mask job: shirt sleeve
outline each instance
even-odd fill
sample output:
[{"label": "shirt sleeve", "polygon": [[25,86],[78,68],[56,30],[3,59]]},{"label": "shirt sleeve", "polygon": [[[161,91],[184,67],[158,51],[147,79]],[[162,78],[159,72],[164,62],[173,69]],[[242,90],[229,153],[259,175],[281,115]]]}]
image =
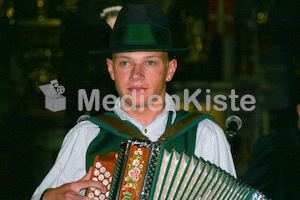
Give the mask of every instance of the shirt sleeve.
[{"label": "shirt sleeve", "polygon": [[237,177],[235,168],[234,163],[232,158],[231,149],[229,144],[221,127],[209,119],[205,119],[198,124],[196,140],[195,148],[195,152],[194,152],[196,156],[201,157],[205,160],[209,161],[214,164],[226,171],[236,178]]},{"label": "shirt sleeve", "polygon": [[86,151],[91,141],[96,137],[100,130],[98,126],[93,124],[88,121],[83,121],[70,130],[67,134],[64,139],[60,150],[55,162],[53,166],[49,172],[41,183],[35,191],[32,197],[32,200],[39,200],[41,195],[46,189],[51,188],[55,188],[67,183],[78,181],[80,179],[86,174],[86,158],[82,155],[86,155]]}]

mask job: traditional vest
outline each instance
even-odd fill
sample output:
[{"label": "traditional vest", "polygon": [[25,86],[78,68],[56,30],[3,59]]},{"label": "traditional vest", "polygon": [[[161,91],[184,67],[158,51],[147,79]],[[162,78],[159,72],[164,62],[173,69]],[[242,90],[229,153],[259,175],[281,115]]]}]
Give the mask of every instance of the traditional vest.
[{"label": "traditional vest", "polygon": [[[86,157],[86,167],[87,171],[93,164],[94,159],[96,155],[104,156],[110,152],[118,152],[119,148],[121,142],[125,142],[129,139],[132,139],[133,137],[145,139],[147,138],[140,132],[138,128],[128,121],[123,121],[115,114],[111,112],[108,112],[96,117],[92,117],[87,119],[100,127],[100,133],[96,137],[90,144],[87,150]],[[198,123],[205,119],[209,119],[215,121],[212,116],[205,114],[196,113],[192,113],[185,111],[181,110],[177,112],[175,120],[173,124],[171,123],[172,119],[172,113],[169,114],[165,132],[163,135],[166,140],[162,141],[168,151],[175,147],[176,151],[179,152],[185,151],[186,154],[190,155],[194,155],[195,144],[197,128]],[[102,122],[103,117],[112,119],[110,121],[104,120]],[[165,133],[171,133],[170,135],[165,135]]]}]

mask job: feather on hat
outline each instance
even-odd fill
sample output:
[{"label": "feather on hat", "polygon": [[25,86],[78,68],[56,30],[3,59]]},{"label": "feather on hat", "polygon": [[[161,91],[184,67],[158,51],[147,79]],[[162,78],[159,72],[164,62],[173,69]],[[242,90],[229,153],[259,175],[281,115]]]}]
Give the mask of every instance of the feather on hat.
[{"label": "feather on hat", "polygon": [[104,9],[102,13],[100,14],[101,18],[103,18],[111,28],[112,30],[117,19],[119,13],[122,8],[122,6],[112,6],[114,7],[109,7]]}]

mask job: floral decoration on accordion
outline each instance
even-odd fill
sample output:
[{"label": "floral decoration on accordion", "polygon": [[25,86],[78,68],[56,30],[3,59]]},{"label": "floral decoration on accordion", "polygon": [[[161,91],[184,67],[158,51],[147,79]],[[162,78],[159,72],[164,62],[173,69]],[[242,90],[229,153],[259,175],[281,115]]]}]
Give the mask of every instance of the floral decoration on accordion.
[{"label": "floral decoration on accordion", "polygon": [[138,148],[138,149],[134,151],[134,155],[130,158],[130,162],[128,166],[128,172],[125,178],[126,183],[123,188],[124,191],[125,189],[126,188],[130,189],[129,188],[133,189],[137,192],[141,183],[142,175],[142,173],[144,169],[144,160],[142,156],[143,154],[143,152],[141,148]]}]

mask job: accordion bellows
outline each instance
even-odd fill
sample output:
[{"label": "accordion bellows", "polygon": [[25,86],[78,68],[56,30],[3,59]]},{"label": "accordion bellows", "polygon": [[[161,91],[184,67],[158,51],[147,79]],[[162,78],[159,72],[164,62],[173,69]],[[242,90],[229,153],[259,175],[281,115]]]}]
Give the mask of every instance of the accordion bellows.
[{"label": "accordion bellows", "polygon": [[246,200],[263,199],[267,199],[263,194],[239,180],[235,178],[225,171],[213,164],[201,158],[186,155],[184,152],[179,153],[174,149],[170,152],[165,149],[163,144],[155,143],[142,140],[131,140],[126,143],[122,143],[118,153],[111,153],[104,157],[97,156],[94,162],[92,179],[96,181],[101,181],[107,187],[107,191],[103,193],[95,188],[90,188],[86,191],[88,197],[95,200],[114,200],[145,199],[157,200],[161,199],[172,200],[178,200],[182,199],[186,200],[211,199],[241,199]]}]

